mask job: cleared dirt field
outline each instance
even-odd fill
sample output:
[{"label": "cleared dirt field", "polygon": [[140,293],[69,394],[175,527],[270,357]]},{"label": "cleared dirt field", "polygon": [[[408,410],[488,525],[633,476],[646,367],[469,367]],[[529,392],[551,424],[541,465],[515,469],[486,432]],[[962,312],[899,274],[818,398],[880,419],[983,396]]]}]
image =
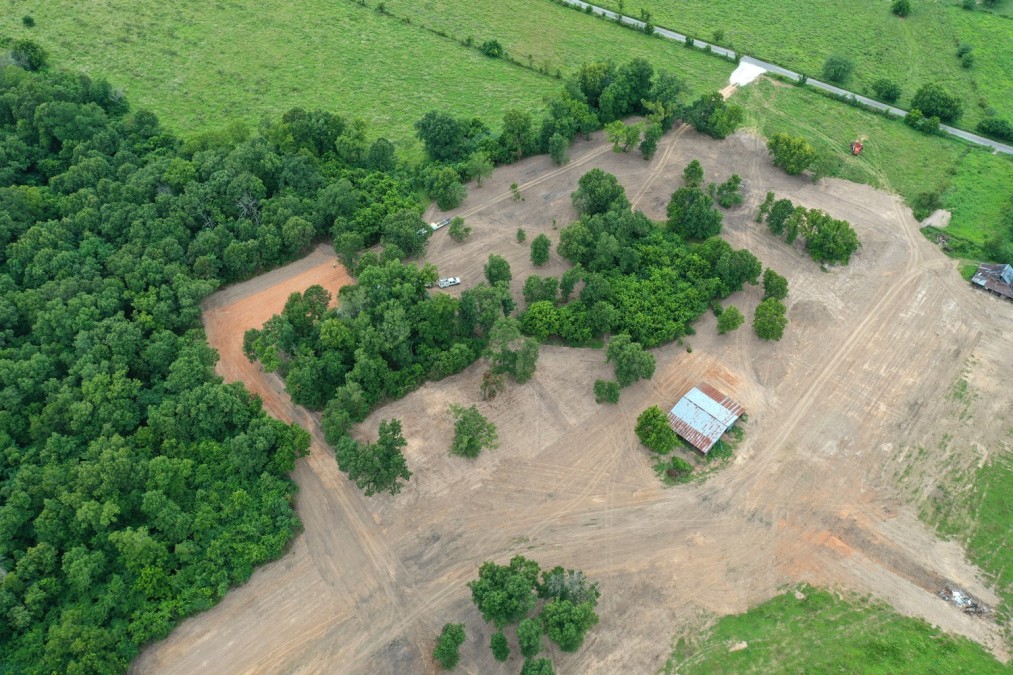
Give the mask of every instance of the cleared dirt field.
[{"label": "cleared dirt field", "polygon": [[[136,672],[182,673],[430,672],[433,641],[443,623],[465,621],[468,632],[459,672],[517,673],[518,651],[505,666],[494,662],[488,648],[492,628],[482,623],[465,586],[483,560],[505,561],[516,554],[584,570],[602,585],[601,620],[577,655],[551,654],[560,673],[650,673],[665,664],[671,635],[720,614],[739,612],[793,581],[852,588],[881,598],[900,610],[982,643],[1006,660],[1005,643],[993,621],[966,616],[934,595],[949,580],[991,603],[997,600],[956,544],[939,542],[902,499],[894,481],[901,449],[942,427],[952,384],[968,367],[983,371],[974,384],[997,394],[1013,375],[1013,361],[1003,336],[1013,332],[1013,306],[971,291],[948,260],[917,232],[917,224],[898,199],[867,187],[828,179],[817,185],[772,168],[761,141],[743,134],[718,143],[682,128],[667,135],[653,162],[615,153],[599,136],[573,147],[571,164],[557,168],[543,156],[498,171],[457,210],[475,230],[469,242],[457,244],[442,230],[432,240],[428,259],[468,287],[479,282],[488,253],[503,254],[512,264],[516,295],[531,267],[528,243],[541,231],[557,242],[558,230],[574,218],[569,196],[583,172],[597,166],[618,176],[636,206],[659,220],[687,162],[699,157],[710,181],[741,174],[747,193],[747,204],[726,214],[725,236],[737,247],[746,246],[790,280],[789,328],[781,343],[763,343],[747,327],[719,337],[711,314],[699,321],[690,353],[675,345],[658,348],[656,377],[624,390],[619,406],[599,406],[593,401],[592,382],[610,374],[602,351],[543,346],[536,376],[486,404],[479,399],[480,364],[383,407],[359,427],[363,436],[375,435],[378,420],[397,416],[403,423],[412,478],[401,495],[365,498],[341,475],[312,415],[292,406],[276,379],[247,364],[239,348],[243,332],[280,309],[289,292],[320,282],[334,291],[347,279],[324,248],[301,262],[218,294],[207,302],[205,321],[210,342],[223,353],[219,371],[259,392],[274,415],[305,425],[313,435],[312,455],[297,465],[298,509],[306,529],[282,560],[261,568],[217,607],[184,623],[167,639],[147,649],[133,666]],[[671,406],[685,390],[705,379],[742,401],[750,416],[735,462],[703,483],[663,489],[633,433],[635,416],[649,405]],[[852,222],[864,245],[848,267],[824,272],[802,252],[777,241],[751,220],[767,189]],[[498,425],[502,447],[471,461],[449,456],[450,403],[475,404]],[[967,429],[966,453],[995,446],[1010,412],[1007,404],[996,421]],[[762,290],[751,286],[729,300],[750,317]],[[553,249],[553,259],[536,273],[557,274],[566,268]],[[525,201],[511,198],[510,183],[518,182]],[[515,242],[517,227],[526,228],[528,244]]]}]

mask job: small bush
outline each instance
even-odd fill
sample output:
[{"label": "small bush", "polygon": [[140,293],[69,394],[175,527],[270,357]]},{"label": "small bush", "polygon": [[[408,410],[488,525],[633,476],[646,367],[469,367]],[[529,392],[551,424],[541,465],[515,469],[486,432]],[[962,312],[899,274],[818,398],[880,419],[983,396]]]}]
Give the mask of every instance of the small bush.
[{"label": "small bush", "polygon": [[34,18],[30,15],[25,15],[22,19],[22,24],[27,28],[31,28],[35,26],[35,22]]},{"label": "small bush", "polygon": [[912,204],[913,216],[919,221],[924,219],[941,207],[941,201],[940,194],[936,192],[923,192],[916,196]]},{"label": "small bush", "polygon": [[912,110],[917,109],[927,117],[937,116],[942,122],[953,122],[962,115],[962,106],[960,100],[956,97],[951,95],[937,83],[927,83],[918,90],[912,99],[911,106]]},{"label": "small bush", "polygon": [[962,5],[963,9],[972,11],[976,10],[977,0],[963,0]]},{"label": "small bush", "polygon": [[831,82],[839,84],[845,83],[850,77],[854,69],[854,65],[852,61],[844,57],[836,55],[830,55],[824,63],[822,72],[825,79]]},{"label": "small bush", "polygon": [[741,177],[734,173],[727,181],[718,185],[713,183],[709,184],[709,191],[712,198],[723,208],[730,208],[743,204],[743,196],[741,190]]},{"label": "small bush", "polygon": [[540,234],[532,241],[531,248],[531,261],[536,266],[544,265],[548,260],[551,247],[551,242],[545,234]]},{"label": "small bush", "polygon": [[1013,124],[1004,119],[998,118],[987,118],[978,123],[976,129],[979,134],[1003,141],[1013,142]]},{"label": "small bush", "polygon": [[635,431],[639,439],[646,447],[659,454],[669,454],[679,443],[677,436],[669,424],[667,417],[658,406],[652,406],[644,411],[638,418]]},{"label": "small bush", "polygon": [[970,68],[973,66],[975,59],[974,52],[967,52],[960,57],[961,65],[964,68]]},{"label": "small bush", "polygon": [[466,637],[465,629],[463,624],[448,624],[444,626],[433,655],[435,660],[446,670],[451,670],[455,668],[459,661],[459,649],[461,644],[465,641]]},{"label": "small bush", "polygon": [[664,459],[660,459],[655,463],[654,468],[656,472],[666,484],[672,485],[687,482],[690,478],[693,471],[693,466],[679,457],[674,456]]},{"label": "small bush", "polygon": [[11,57],[16,66],[28,71],[37,71],[45,68],[48,60],[48,54],[41,46],[30,40],[19,40],[14,42],[11,51]]},{"label": "small bush", "polygon": [[892,104],[896,102],[900,97],[901,93],[901,89],[899,85],[892,81],[884,78],[881,78],[872,83],[872,88],[878,98],[884,102]]},{"label": "small bush", "polygon": [[695,159],[686,166],[683,172],[683,179],[686,187],[695,188],[700,187],[703,181],[704,175],[701,163]]},{"label": "small bush", "polygon": [[744,322],[745,318],[737,307],[732,306],[723,309],[723,310],[717,321],[718,333],[722,335],[735,330],[741,326]]},{"label": "small bush", "polygon": [[911,5],[910,0],[894,0],[891,5],[891,9],[892,13],[901,18],[906,17],[911,13]]},{"label": "small bush", "polygon": [[469,237],[472,231],[472,227],[464,225],[464,219],[460,217],[456,217],[452,219],[448,232],[449,236],[458,242],[463,242]]},{"label": "small bush", "polygon": [[495,659],[500,662],[504,662],[509,658],[510,650],[506,637],[502,632],[498,632],[492,635],[490,646]]},{"label": "small bush", "polygon": [[484,42],[479,48],[482,53],[492,58],[503,58],[505,51],[501,44],[495,38]]},{"label": "small bush", "polygon": [[594,386],[595,399],[597,403],[602,404],[602,403],[617,404],[620,397],[620,388],[617,382],[613,381],[599,379],[595,381]]},{"label": "small bush", "polygon": [[526,231],[522,228],[518,228],[516,235],[516,239],[518,243],[523,243],[526,239]]},{"label": "small bush", "polygon": [[763,222],[763,220],[769,212],[775,200],[775,192],[768,191],[763,202],[761,204],[759,208],[758,213],[755,219],[757,223]]}]

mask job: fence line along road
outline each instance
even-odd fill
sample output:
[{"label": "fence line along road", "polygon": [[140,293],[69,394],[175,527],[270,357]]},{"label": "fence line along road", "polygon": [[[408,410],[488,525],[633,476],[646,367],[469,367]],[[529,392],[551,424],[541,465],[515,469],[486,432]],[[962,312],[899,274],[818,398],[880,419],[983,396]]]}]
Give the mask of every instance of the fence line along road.
[{"label": "fence line along road", "polygon": [[[741,57],[740,62],[747,63],[797,81],[801,74],[780,66],[745,55],[741,55],[732,50],[697,39],[693,37],[694,46],[698,46],[702,49],[709,47],[712,53],[731,60]],[[805,84],[837,95],[850,97],[865,106],[884,112],[895,117],[904,117],[908,111],[808,77]],[[948,125],[940,125],[941,130],[953,136],[975,144],[991,148],[996,152],[1013,154],[1013,147]],[[642,30],[646,24],[642,21],[580,0],[561,0],[566,4],[584,9],[590,7],[593,13]],[[686,35],[661,27],[655,27],[654,32],[664,38],[682,43],[687,41]]]}]

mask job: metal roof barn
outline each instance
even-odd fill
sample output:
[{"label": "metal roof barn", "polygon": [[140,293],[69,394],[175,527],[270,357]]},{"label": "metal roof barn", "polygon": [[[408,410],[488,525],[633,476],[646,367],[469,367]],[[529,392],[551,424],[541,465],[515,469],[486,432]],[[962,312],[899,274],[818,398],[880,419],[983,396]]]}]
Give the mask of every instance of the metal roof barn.
[{"label": "metal roof barn", "polygon": [[692,389],[677,402],[668,415],[669,424],[685,440],[705,454],[713,447],[729,427],[743,414],[744,410],[741,405],[709,385],[704,383]]}]

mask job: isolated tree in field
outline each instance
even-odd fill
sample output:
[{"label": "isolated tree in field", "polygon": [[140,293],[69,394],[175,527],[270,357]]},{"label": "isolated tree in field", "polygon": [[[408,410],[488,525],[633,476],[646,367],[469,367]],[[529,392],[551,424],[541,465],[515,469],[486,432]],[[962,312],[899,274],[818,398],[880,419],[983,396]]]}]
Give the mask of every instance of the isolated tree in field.
[{"label": "isolated tree in field", "polygon": [[831,55],[825,60],[822,71],[824,78],[830,82],[840,84],[845,83],[850,77],[854,69],[854,64],[850,59],[837,55]]},{"label": "isolated tree in field", "polygon": [[843,220],[835,219],[828,214],[818,209],[810,209],[805,211],[805,217],[801,227],[801,233],[805,241],[807,251],[813,259],[819,262],[834,262],[842,264],[847,264],[852,254],[859,248],[860,244],[857,235],[848,222]]},{"label": "isolated tree in field", "polygon": [[578,188],[572,195],[573,206],[582,214],[592,215],[612,210],[623,210],[629,208],[629,203],[624,190],[614,175],[606,173],[600,169],[595,168],[583,175],[578,182]]},{"label": "isolated tree in field", "polygon": [[667,416],[658,406],[652,406],[642,412],[638,417],[635,429],[636,434],[642,443],[654,452],[661,454],[666,454],[672,451],[678,444],[678,439],[674,431],[669,424]]},{"label": "isolated tree in field", "polygon": [[550,136],[548,143],[548,149],[550,156],[555,164],[562,165],[568,163],[569,159],[568,151],[569,149],[569,141],[558,132]]},{"label": "isolated tree in field", "polygon": [[459,174],[452,167],[444,167],[436,172],[428,195],[436,201],[438,207],[445,211],[458,207],[467,195],[467,189],[461,184]]},{"label": "isolated tree in field", "polygon": [[454,217],[451,222],[448,229],[448,233],[451,238],[458,242],[463,242],[469,237],[472,231],[472,227],[465,225],[464,219],[460,217]]},{"label": "isolated tree in field", "polygon": [[683,178],[685,187],[694,188],[698,188],[702,186],[704,177],[704,172],[701,164],[698,160],[694,159],[686,166],[683,172]]},{"label": "isolated tree in field", "polygon": [[893,0],[891,7],[892,13],[899,17],[907,17],[911,11],[911,5],[910,0]]},{"label": "isolated tree in field", "polygon": [[873,82],[871,86],[877,97],[884,102],[892,104],[896,102],[900,97],[901,93],[901,89],[899,85],[892,81],[884,78],[880,78]]},{"label": "isolated tree in field", "polygon": [[594,609],[594,605],[590,602],[575,604],[568,600],[555,600],[546,604],[541,612],[540,619],[549,638],[558,644],[561,650],[568,652],[576,652],[582,644],[587,631],[599,622],[599,618]]},{"label": "isolated tree in field", "polygon": [[721,213],[714,208],[712,198],[704,192],[698,188],[683,187],[677,190],[672,196],[667,208],[669,226],[674,232],[687,239],[705,239],[719,234],[721,230],[722,218]]},{"label": "isolated tree in field", "polygon": [[773,164],[785,170],[789,175],[799,175],[808,168],[816,160],[817,154],[815,150],[805,138],[790,136],[784,133],[774,133],[768,141],[767,146],[773,160]]},{"label": "isolated tree in field", "polygon": [[508,565],[501,565],[491,562],[486,562],[480,567],[479,577],[468,584],[474,603],[485,621],[491,622],[499,629],[521,620],[535,605],[537,601],[535,590],[540,569],[537,563],[520,556],[515,556]]},{"label": "isolated tree in field", "polygon": [[448,624],[444,626],[433,653],[434,659],[441,665],[444,670],[453,670],[459,662],[459,648],[464,643],[466,636],[464,624]]},{"label": "isolated tree in field", "polygon": [[516,235],[516,239],[518,243],[523,243],[526,239],[526,231],[522,228],[518,228]]},{"label": "isolated tree in field", "polygon": [[474,405],[466,408],[456,404],[451,404],[449,410],[455,420],[455,433],[451,448],[453,454],[469,458],[477,457],[483,449],[494,449],[498,447],[498,436],[496,426],[485,418]]},{"label": "isolated tree in field", "polygon": [[481,187],[484,179],[491,176],[494,168],[493,164],[486,153],[482,152],[475,152],[470,157],[467,163],[466,168],[467,173],[472,179],[476,180],[477,187]]},{"label": "isolated tree in field", "polygon": [[506,637],[501,631],[493,634],[491,638],[490,647],[495,659],[500,662],[504,662],[508,660],[510,653],[510,648]]},{"label": "isolated tree in field", "polygon": [[555,671],[551,659],[543,658],[525,660],[519,675],[555,675]]},{"label": "isolated tree in field", "polygon": [[711,183],[708,187],[708,191],[711,197],[723,208],[730,208],[742,204],[743,198],[741,187],[741,177],[735,173],[728,180],[720,184]]},{"label": "isolated tree in field", "polygon": [[545,264],[548,260],[551,247],[551,240],[544,234],[540,234],[531,242],[531,260],[534,265],[539,266]]},{"label": "isolated tree in field", "polygon": [[38,44],[31,40],[24,39],[13,42],[10,53],[11,58],[15,65],[27,71],[36,71],[44,69],[47,65],[48,57],[47,52]]},{"label": "isolated tree in field", "polygon": [[911,109],[919,111],[926,117],[937,117],[944,122],[953,122],[962,115],[962,107],[958,98],[951,95],[939,85],[934,83],[927,83],[917,90],[911,102]]},{"label": "isolated tree in field", "polygon": [[639,343],[633,341],[629,335],[624,333],[613,337],[609,343],[607,350],[607,363],[613,363],[615,367],[616,379],[620,387],[626,387],[641,379],[649,379],[653,376],[655,369],[655,360],[653,355],[645,351]]},{"label": "isolated tree in field", "polygon": [[542,640],[543,630],[541,625],[536,619],[526,618],[518,624],[517,633],[521,653],[526,659],[530,659],[542,650]]},{"label": "isolated tree in field", "polygon": [[762,280],[764,291],[764,299],[771,298],[778,300],[782,300],[788,296],[788,283],[786,278],[782,276],[772,269],[769,268],[764,271]]},{"label": "isolated tree in field", "polygon": [[453,117],[437,111],[430,111],[414,124],[417,136],[423,143],[430,158],[440,162],[452,162],[462,160],[467,144],[467,127]]},{"label": "isolated tree in field", "polygon": [[494,58],[501,58],[505,53],[505,51],[501,44],[496,39],[491,39],[484,42],[480,47],[480,51],[487,56]]},{"label": "isolated tree in field", "polygon": [[759,303],[754,316],[753,327],[757,336],[764,340],[779,341],[783,336],[784,330],[787,324],[786,309],[783,303],[773,298],[769,298]]},{"label": "isolated tree in field", "polygon": [[504,258],[495,254],[491,254],[484,268],[485,277],[490,285],[494,285],[500,282],[510,282],[512,279],[512,273],[508,261]]},{"label": "isolated tree in field", "polygon": [[599,379],[595,381],[594,386],[595,399],[597,403],[609,403],[613,404],[617,403],[620,397],[620,388],[617,382],[613,381]]},{"label": "isolated tree in field", "polygon": [[722,335],[737,329],[744,323],[745,318],[739,309],[734,306],[729,306],[724,309],[718,318],[717,323],[718,333]]},{"label": "isolated tree in field", "polygon": [[379,427],[379,440],[374,444],[360,444],[347,435],[340,439],[335,449],[339,468],[346,473],[367,496],[386,491],[393,495],[398,494],[404,485],[400,481],[409,481],[411,474],[406,464],[402,449],[408,445],[401,432],[401,425],[398,419],[382,420]]},{"label": "isolated tree in field", "polygon": [[522,337],[518,320],[511,317],[503,317],[494,324],[490,332],[487,353],[494,372],[511,374],[518,383],[522,384],[530,379],[535,371],[539,352],[537,339]]}]

